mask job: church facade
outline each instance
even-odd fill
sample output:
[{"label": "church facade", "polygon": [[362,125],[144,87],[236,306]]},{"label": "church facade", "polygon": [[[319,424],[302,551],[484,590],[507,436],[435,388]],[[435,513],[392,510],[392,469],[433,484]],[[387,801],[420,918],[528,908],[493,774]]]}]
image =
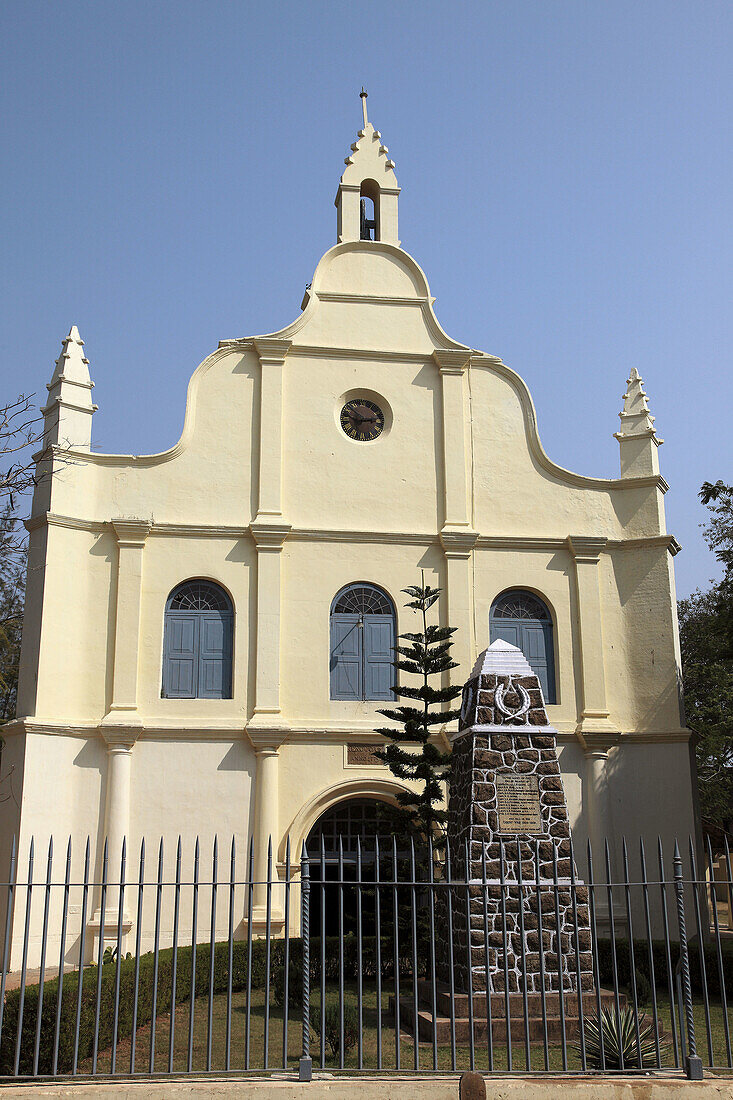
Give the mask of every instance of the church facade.
[{"label": "church facade", "polygon": [[[208,853],[214,836],[237,839],[242,865],[251,839],[256,879],[267,876],[269,839],[274,874],[284,877],[287,844],[295,855],[310,835],[368,834],[376,802],[393,802],[398,781],[372,755],[392,683],[395,634],[417,628],[400,591],[421,578],[444,591],[438,606],[442,623],[456,627],[454,683],[466,681],[478,653],[499,636],[519,647],[541,680],[550,723],[559,730],[559,757],[576,846],[616,835],[692,834],[696,821],[689,733],[682,717],[673,563],[678,544],[666,531],[657,438],[640,377],[631,369],[618,432],[621,477],[598,480],[561,469],[543,451],[529,389],[500,359],[451,339],[438,324],[426,276],[398,239],[399,189],[392,159],[364,110],[364,120],[337,189],[337,241],[320,260],[296,321],[277,333],[222,341],[190,379],[183,435],[169,452],[140,456],[92,452],[93,384],[77,328],[65,339],[43,411],[47,434],[31,516],[28,586],[17,719],[4,728],[3,772],[9,773],[13,796],[1,803],[3,868],[16,833],[22,876],[33,835],[40,869],[48,837],[72,837],[75,869],[90,836],[92,873],[99,882],[105,836],[114,868],[124,839],[135,854],[142,838],[166,838],[166,867],[174,861],[178,836],[189,860],[197,836]],[[259,887],[253,910],[254,932],[265,922],[265,894]],[[273,927],[283,918],[274,900]]]}]

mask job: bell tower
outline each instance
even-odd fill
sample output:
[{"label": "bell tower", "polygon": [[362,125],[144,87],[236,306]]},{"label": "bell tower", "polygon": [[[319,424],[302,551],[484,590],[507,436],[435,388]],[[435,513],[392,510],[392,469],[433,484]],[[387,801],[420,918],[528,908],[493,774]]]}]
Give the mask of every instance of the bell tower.
[{"label": "bell tower", "polygon": [[337,242],[366,240],[379,241],[399,246],[398,229],[398,198],[400,191],[394,171],[394,163],[389,157],[389,149],[382,143],[381,135],[367,119],[367,91],[361,90],[363,126],[351,147],[352,153],[345,160],[346,168],[341,178],[335,202],[337,210]]}]

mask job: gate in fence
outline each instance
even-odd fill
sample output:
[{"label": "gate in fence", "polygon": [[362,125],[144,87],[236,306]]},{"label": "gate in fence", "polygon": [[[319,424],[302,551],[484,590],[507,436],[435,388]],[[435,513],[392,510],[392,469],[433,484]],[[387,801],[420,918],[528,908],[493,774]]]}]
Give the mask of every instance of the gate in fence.
[{"label": "gate in fence", "polygon": [[[254,880],[252,844],[240,860],[233,840],[224,857],[216,840],[205,860],[198,844],[185,862],[181,842],[168,854],[161,839],[154,852],[104,852],[96,882],[89,849],[38,852],[32,841],[21,868],[14,850],[1,904],[5,919],[0,997],[0,1075],[4,1078],[266,1072],[285,1069],[308,1081],[315,1070],[446,1072],[473,1069],[486,1072],[636,1072],[670,1069],[699,1079],[704,1067],[733,1069],[727,994],[733,975],[733,932],[720,921],[721,890],[727,903],[733,888],[729,850],[715,860],[708,840],[707,867],[698,872],[692,841],[684,855],[639,846],[571,855],[569,876],[560,874],[556,848],[549,877],[539,840],[528,851],[502,851],[496,879],[484,855],[478,877],[454,874],[449,849],[419,846],[414,839],[376,837],[345,856],[341,841],[334,856],[315,850],[277,867],[270,852],[266,881]],[[252,937],[254,893],[266,898],[263,935]],[[618,855],[622,873],[612,875],[613,856]]]}]

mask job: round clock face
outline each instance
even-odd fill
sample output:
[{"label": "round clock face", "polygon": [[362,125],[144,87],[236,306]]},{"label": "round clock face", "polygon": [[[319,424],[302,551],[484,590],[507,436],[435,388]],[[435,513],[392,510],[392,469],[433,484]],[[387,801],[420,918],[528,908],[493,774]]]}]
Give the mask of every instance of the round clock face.
[{"label": "round clock face", "polygon": [[384,428],[385,421],[384,414],[378,405],[370,400],[357,398],[347,402],[341,410],[340,421],[343,430],[351,438],[357,441],[370,441],[378,437]]}]

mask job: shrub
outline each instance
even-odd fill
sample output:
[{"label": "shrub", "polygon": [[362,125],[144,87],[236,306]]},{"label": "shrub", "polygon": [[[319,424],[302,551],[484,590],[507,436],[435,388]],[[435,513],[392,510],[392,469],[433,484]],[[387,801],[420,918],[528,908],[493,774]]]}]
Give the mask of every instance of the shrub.
[{"label": "shrub", "polygon": [[[721,992],[716,946],[713,942],[705,944],[703,955],[706,975],[706,984],[709,995],[717,995]],[[620,988],[629,988],[631,979],[629,940],[618,938],[615,947],[617,980]],[[600,984],[605,988],[613,988],[613,965],[610,939],[599,939],[597,943]],[[652,946],[655,986],[667,990],[667,963],[665,940],[653,940]],[[695,939],[688,943],[691,980],[693,991],[702,992],[702,968],[699,942]],[[650,951],[647,941],[634,939],[635,970],[651,981]],[[733,988],[733,944],[723,940],[721,947],[723,974],[726,990]],[[672,941],[670,945],[670,951],[673,980],[676,966],[679,959],[679,943]]]},{"label": "shrub", "polygon": [[[334,1059],[338,1057],[342,1047],[341,1036],[341,1015],[338,1003],[330,1003],[326,1005],[325,1018],[324,1036]],[[343,1057],[358,1043],[359,1021],[356,1007],[349,1004],[343,1004]],[[321,1023],[320,1012],[320,1006],[313,1005],[311,1009],[311,1027],[319,1036]]]},{"label": "shrub", "polygon": [[[634,972],[636,990],[637,1002],[640,1008],[647,1005],[651,1002],[651,986],[648,976],[641,970],[636,967]],[[633,990],[631,986],[629,988],[629,996],[633,999]]]},{"label": "shrub", "polygon": [[[361,977],[367,981],[375,979],[377,970],[377,958],[376,939],[373,935],[362,937],[361,961],[359,956],[357,936],[353,934],[346,934],[343,940],[344,980],[355,981],[361,965]],[[302,1000],[302,940],[291,940],[288,991],[289,1008],[300,1010]],[[337,936],[326,937],[324,978],[326,983],[336,983],[339,979],[339,940]],[[310,982],[312,994],[319,987],[321,979],[321,937],[312,936],[310,942]],[[383,980],[394,977],[394,943],[392,937],[383,935],[381,943],[381,972]],[[412,972],[412,946],[408,937],[401,941],[398,961],[400,977],[410,976]],[[276,1002],[281,1008],[284,1004],[284,954],[277,968],[273,970],[272,985]],[[422,955],[418,951],[418,969],[421,974],[429,961],[429,952],[423,951]]]},{"label": "shrub", "polygon": [[[600,1016],[588,1016],[585,1021],[585,1046],[587,1062],[591,1068],[613,1070],[625,1068],[646,1068],[656,1065],[656,1050],[653,1024],[640,1026],[638,1046],[636,1036],[635,1015],[632,1006],[622,1009],[618,1018],[613,1008],[602,1008]],[[603,1041],[603,1059],[601,1055],[601,1033]],[[576,1050],[580,1050],[579,1045],[574,1044]]]},{"label": "shrub", "polygon": [[[57,1073],[67,1073],[72,1071],[79,974],[74,970],[63,975]],[[83,970],[78,1056],[81,1062],[93,1053],[98,968],[92,964]],[[44,983],[38,1073],[52,1073],[59,978]],[[20,1006],[20,989],[6,992],[0,1059],[0,1076],[13,1074],[14,1058]],[[22,1075],[33,1072],[33,1056],[40,987],[36,985],[26,987],[18,1073]],[[98,1050],[109,1048],[113,1041],[113,1010],[117,962],[112,960],[102,964]],[[128,957],[120,961],[118,1039],[132,1035],[135,959]],[[136,1027],[147,1025],[152,1015],[154,957],[152,952],[140,957]],[[158,963],[157,1008],[159,1013],[170,1010],[172,990],[172,948],[160,951]],[[177,961],[176,1004],[187,1001],[191,996],[192,947],[178,948]],[[209,990],[211,953],[209,944],[198,944],[196,951],[195,995],[200,996]],[[245,989],[247,980],[248,945],[245,940],[233,944],[232,986],[235,991]],[[213,982],[213,992],[226,992],[228,981],[228,943],[215,944]],[[261,989],[265,983],[266,965],[265,940],[257,940],[252,943],[252,987]],[[271,975],[284,965],[284,941],[271,941]]]}]

